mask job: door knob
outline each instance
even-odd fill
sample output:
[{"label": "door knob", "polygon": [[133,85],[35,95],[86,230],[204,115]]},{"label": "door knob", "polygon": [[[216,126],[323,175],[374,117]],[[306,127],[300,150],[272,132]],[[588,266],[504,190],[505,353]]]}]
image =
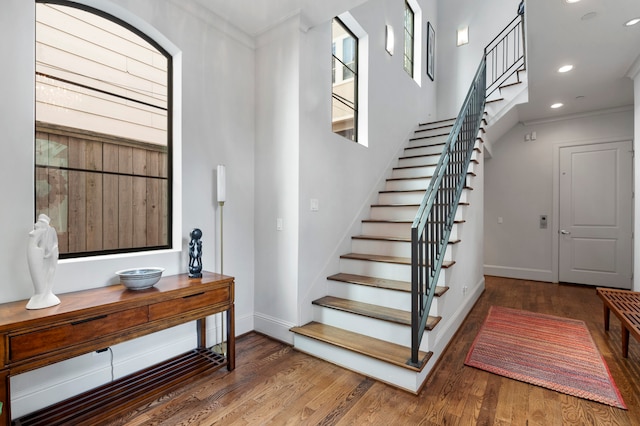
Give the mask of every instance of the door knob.
[{"label": "door knob", "polygon": [[571,233],[570,231],[562,230],[560,230],[560,233],[563,235],[570,235]]}]

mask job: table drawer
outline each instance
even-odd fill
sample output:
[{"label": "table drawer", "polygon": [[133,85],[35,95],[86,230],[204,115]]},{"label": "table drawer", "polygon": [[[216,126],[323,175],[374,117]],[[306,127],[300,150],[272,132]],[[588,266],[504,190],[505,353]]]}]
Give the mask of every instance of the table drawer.
[{"label": "table drawer", "polygon": [[56,350],[91,341],[97,338],[122,331],[132,327],[146,323],[148,319],[148,306],[144,306],[128,310],[81,319],[64,324],[41,330],[9,337],[9,354],[10,362],[15,362]]},{"label": "table drawer", "polygon": [[230,301],[230,289],[227,287],[210,291],[205,291],[180,298],[154,304],[149,306],[149,315],[150,321],[171,317],[189,311]]}]

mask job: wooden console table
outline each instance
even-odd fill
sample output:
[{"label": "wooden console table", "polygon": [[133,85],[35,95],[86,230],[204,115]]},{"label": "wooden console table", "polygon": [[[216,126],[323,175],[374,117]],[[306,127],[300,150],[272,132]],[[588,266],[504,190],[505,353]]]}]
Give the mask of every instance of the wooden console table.
[{"label": "wooden console table", "polygon": [[[234,293],[234,277],[205,272],[201,279],[189,279],[187,275],[166,276],[151,289],[137,291],[127,290],[122,284],[59,295],[61,303],[56,306],[39,310],[25,310],[27,300],[0,304],[0,377],[4,383],[0,388],[0,401],[3,405],[0,417],[0,425],[11,425],[10,377],[80,355],[107,348],[122,342],[197,319],[197,347],[189,352],[15,420],[14,425],[98,424],[146,402],[208,372],[226,366],[229,371],[235,368]],[[226,311],[227,356],[209,350],[206,345],[206,316]]]}]

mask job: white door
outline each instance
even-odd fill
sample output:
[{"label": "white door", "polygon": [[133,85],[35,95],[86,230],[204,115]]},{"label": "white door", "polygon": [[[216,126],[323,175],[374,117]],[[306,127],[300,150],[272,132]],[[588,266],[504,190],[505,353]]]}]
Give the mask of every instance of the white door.
[{"label": "white door", "polygon": [[560,148],[559,281],[566,282],[630,289],[632,280],[632,142],[628,141],[566,147]]}]

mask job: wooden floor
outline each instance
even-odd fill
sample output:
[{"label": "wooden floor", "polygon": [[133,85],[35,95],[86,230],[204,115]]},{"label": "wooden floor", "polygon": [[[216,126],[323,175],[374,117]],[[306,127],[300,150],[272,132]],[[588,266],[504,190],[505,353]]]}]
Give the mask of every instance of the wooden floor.
[{"label": "wooden floor", "polygon": [[[605,335],[603,328],[602,305],[593,288],[487,277],[486,290],[462,326],[454,341],[445,352],[422,392],[417,396],[391,387],[298,352],[286,345],[255,333],[241,337],[237,342],[237,368],[234,372],[220,371],[185,386],[178,391],[143,407],[115,421],[110,425],[209,425],[220,423],[235,425],[458,425],[640,425],[640,344],[631,338],[628,360],[621,357],[620,324],[614,316],[611,320],[611,330]],[[498,376],[463,365],[466,354],[491,304],[584,320],[607,363],[628,407],[628,411],[558,393]]]}]

